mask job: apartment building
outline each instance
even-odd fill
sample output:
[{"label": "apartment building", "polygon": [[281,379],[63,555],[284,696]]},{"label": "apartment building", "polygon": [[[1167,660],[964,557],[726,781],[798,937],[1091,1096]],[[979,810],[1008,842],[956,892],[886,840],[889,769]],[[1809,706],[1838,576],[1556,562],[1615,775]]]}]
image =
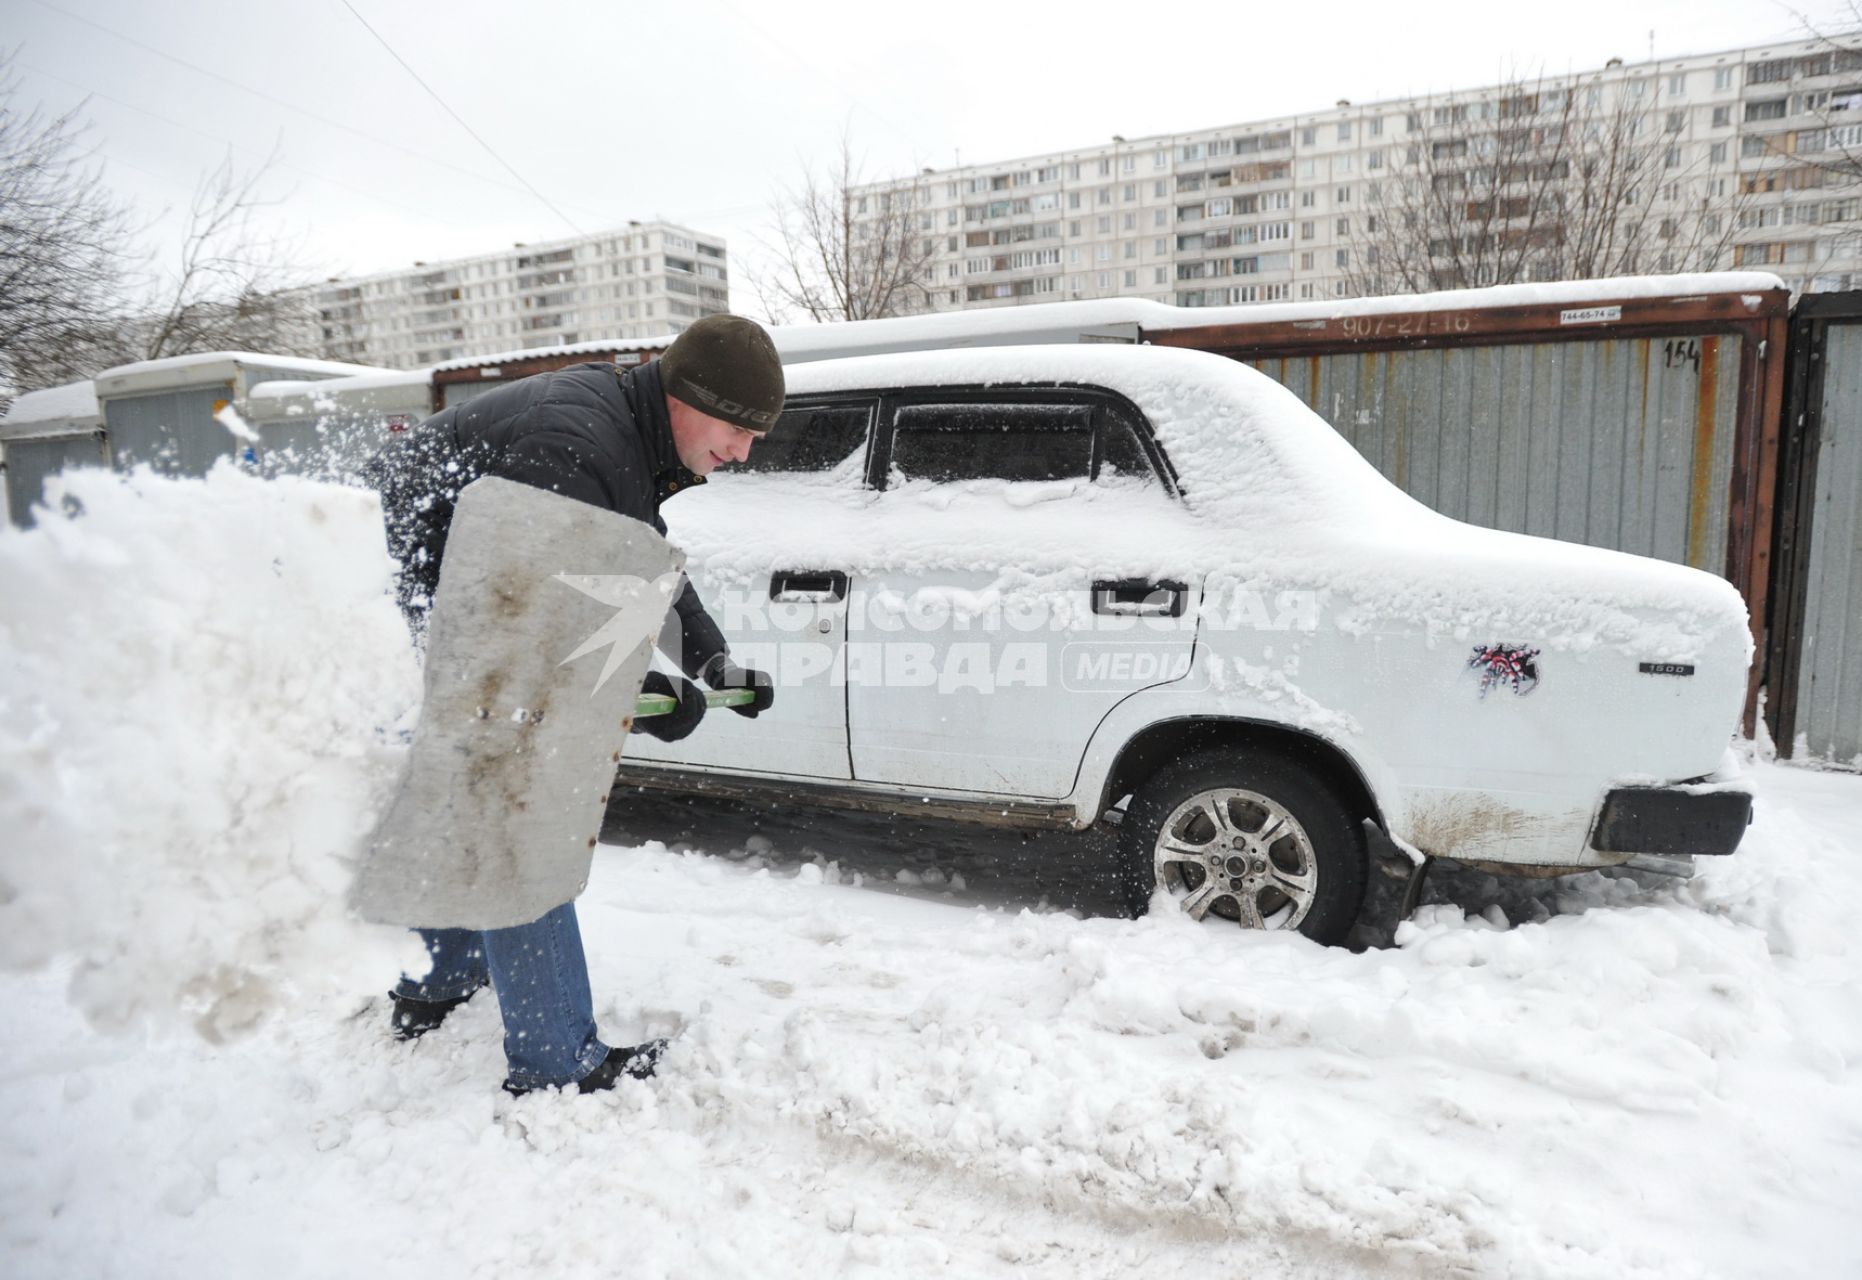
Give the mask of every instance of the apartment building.
[{"label": "apartment building", "polygon": [[509,250],[443,262],[417,262],[410,269],[351,279],[332,279],[312,290],[325,358],[397,368],[416,368],[458,358],[603,339],[645,338],[675,334],[701,316],[728,311],[729,267],[723,239],[671,224],[630,222],[622,228],[577,238],[512,246]]},{"label": "apartment building", "polygon": [[[1366,291],[1365,253],[1376,262],[1379,211],[1393,217],[1389,183],[1455,180],[1454,168],[1491,167],[1494,141],[1530,131],[1535,147],[1582,131],[1585,146],[1615,128],[1615,145],[1642,155],[1644,215],[1651,246],[1639,269],[1650,272],[1738,266],[1774,269],[1799,291],[1862,287],[1862,188],[1840,160],[1862,156],[1862,35],[1628,64],[1615,60],[1594,71],[1472,90],[1362,104],[1340,101],[1333,109],[1108,144],[873,183],[852,192],[856,217],[872,226],[905,210],[929,259],[924,283],[935,311],[1121,295],[1192,306],[1340,297]],[[1710,263],[1684,260],[1679,227],[1692,218]],[[1537,234],[1508,221],[1503,207],[1492,236]]]}]

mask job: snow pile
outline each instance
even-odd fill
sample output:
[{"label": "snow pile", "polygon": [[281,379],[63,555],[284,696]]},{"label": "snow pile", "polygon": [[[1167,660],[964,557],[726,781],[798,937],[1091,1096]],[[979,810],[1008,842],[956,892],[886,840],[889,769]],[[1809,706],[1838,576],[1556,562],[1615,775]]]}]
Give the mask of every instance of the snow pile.
[{"label": "snow pile", "polygon": [[[1129,922],[1002,907],[1002,853],[976,836],[901,837],[881,818],[758,817],[752,837],[726,817],[667,804],[668,821],[697,825],[713,854],[605,846],[580,907],[599,1022],[611,1043],[674,1034],[660,1078],[605,1095],[505,1098],[497,1002],[484,992],[416,1046],[392,1042],[381,1002],[354,1019],[311,1008],[228,1047],[178,1039],[136,1056],[114,1051],[77,1023],[50,978],[0,978],[10,1034],[0,1041],[0,1248],[15,1274],[537,1276],[1091,1275],[1711,1278],[1858,1275],[1862,1257],[1852,1209],[1862,1189],[1862,1012],[1853,903],[1862,897],[1861,778],[1759,767],[1759,816],[1742,849],[1685,884],[1591,875],[1549,883],[1437,871],[1428,904],[1392,947],[1358,954],[1161,914]],[[1021,903],[1081,870],[1031,861]]]},{"label": "snow pile", "polygon": [[75,498],[84,514],[0,535],[0,968],[16,969],[74,960],[71,1000],[103,1027],[186,1018],[211,1039],[249,1031],[284,995],[378,990],[402,962],[420,963],[405,934],[353,924],[342,907],[351,854],[393,777],[394,748],[381,745],[382,728],[417,705],[418,673],[402,622],[387,593],[390,572],[373,495],[298,480],[260,481],[225,465],[203,481],[78,470],[52,485],[49,504]]}]

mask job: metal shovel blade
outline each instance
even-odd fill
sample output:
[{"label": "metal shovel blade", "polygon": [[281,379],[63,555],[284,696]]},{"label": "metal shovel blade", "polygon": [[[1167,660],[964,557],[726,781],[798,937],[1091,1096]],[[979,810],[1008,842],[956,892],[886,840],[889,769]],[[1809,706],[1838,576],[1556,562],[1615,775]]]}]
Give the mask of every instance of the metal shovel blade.
[{"label": "metal shovel blade", "polygon": [[636,520],[512,481],[484,477],[459,495],[429,624],[422,712],[396,793],[364,851],[352,889],[352,906],[369,921],[426,927],[498,928],[528,923],[578,895],[585,885],[609,790],[657,637],[681,582],[682,557],[652,528]]}]

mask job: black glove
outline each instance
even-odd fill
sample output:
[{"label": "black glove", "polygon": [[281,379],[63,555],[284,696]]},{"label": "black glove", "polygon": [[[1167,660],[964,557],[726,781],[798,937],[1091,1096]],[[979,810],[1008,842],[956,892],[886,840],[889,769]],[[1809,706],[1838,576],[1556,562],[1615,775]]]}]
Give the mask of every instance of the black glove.
[{"label": "black glove", "polygon": [[773,681],[768,674],[758,670],[739,667],[727,654],[719,653],[707,662],[700,672],[701,678],[715,690],[740,689],[748,688],[754,691],[754,700],[748,704],[731,706],[730,710],[749,719],[772,707],[774,694]]},{"label": "black glove", "polygon": [[659,671],[651,671],[646,676],[641,689],[642,694],[658,694],[677,698],[678,704],[675,709],[663,715],[635,718],[633,732],[646,734],[666,742],[675,742],[688,736],[695,730],[707,710],[705,696],[695,685],[684,679],[675,681]]}]

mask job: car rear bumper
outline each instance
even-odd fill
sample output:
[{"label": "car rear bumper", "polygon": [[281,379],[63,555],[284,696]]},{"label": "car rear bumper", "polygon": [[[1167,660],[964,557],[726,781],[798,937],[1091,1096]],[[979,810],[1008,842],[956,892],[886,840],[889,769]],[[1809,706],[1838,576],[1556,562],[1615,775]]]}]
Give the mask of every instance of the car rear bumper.
[{"label": "car rear bumper", "polygon": [[1627,787],[1610,790],[1605,796],[1592,827],[1591,848],[1604,853],[1665,855],[1727,855],[1734,852],[1751,820],[1753,803],[1751,793],[1734,787],[1686,784],[1672,787]]}]

